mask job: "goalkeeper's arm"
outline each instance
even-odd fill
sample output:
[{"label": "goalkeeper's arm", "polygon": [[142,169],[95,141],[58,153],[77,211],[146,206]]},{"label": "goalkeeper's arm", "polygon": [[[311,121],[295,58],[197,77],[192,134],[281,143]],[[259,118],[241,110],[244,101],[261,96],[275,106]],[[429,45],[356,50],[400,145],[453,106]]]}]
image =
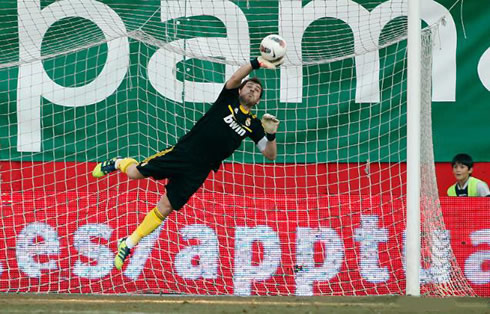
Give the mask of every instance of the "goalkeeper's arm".
[{"label": "goalkeeper's arm", "polygon": [[276,133],[280,122],[275,116],[268,114],[264,114],[261,121],[264,128],[266,134],[267,142],[264,149],[262,153],[267,159],[272,160],[276,160],[277,155]]},{"label": "goalkeeper's arm", "polygon": [[274,69],[278,66],[283,63],[283,59],[278,60],[273,62],[266,60],[260,57],[254,59],[250,62],[241,66],[230,78],[225,85],[226,89],[231,89],[239,87],[243,79],[249,75],[252,71],[261,68]]}]

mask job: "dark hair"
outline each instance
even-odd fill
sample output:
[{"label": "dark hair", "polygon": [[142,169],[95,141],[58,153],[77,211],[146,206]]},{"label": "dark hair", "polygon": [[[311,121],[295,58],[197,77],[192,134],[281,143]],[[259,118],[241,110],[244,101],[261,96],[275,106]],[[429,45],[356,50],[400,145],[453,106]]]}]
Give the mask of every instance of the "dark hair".
[{"label": "dark hair", "polygon": [[474,163],[473,162],[472,157],[469,155],[464,153],[460,153],[453,157],[453,158],[451,163],[453,167],[457,163],[465,165],[470,169],[472,168]]},{"label": "dark hair", "polygon": [[239,89],[242,89],[246,84],[246,83],[250,82],[250,81],[255,83],[259,85],[261,89],[260,98],[262,98],[264,88],[263,90],[263,86],[262,83],[257,77],[253,77],[245,80],[240,84]]}]

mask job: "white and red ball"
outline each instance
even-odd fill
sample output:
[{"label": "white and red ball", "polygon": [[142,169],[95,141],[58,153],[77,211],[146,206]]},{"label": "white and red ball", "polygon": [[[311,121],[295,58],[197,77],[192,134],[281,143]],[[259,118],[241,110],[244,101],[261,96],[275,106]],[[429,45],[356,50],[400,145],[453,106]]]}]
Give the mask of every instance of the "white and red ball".
[{"label": "white and red ball", "polygon": [[285,57],[287,45],[285,40],[281,36],[274,34],[272,34],[265,37],[261,42],[260,46],[260,50],[261,56],[265,59],[269,61],[275,61]]}]

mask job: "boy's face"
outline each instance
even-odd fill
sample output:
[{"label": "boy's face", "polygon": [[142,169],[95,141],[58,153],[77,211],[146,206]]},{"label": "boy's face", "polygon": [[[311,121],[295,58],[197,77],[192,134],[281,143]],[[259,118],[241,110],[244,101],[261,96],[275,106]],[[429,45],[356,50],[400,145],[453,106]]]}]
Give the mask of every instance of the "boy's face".
[{"label": "boy's face", "polygon": [[453,167],[453,173],[456,179],[461,182],[465,182],[469,177],[473,170],[473,168],[469,169],[468,166],[465,165],[460,163],[455,163]]}]

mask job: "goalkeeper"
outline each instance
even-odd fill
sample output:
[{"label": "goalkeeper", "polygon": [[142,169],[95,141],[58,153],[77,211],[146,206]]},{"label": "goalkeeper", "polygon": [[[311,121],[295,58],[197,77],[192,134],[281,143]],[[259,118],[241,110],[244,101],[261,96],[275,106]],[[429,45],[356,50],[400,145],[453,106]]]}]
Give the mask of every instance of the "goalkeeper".
[{"label": "goalkeeper", "polygon": [[256,77],[241,81],[254,70],[261,68],[272,69],[281,64],[282,60],[272,62],[259,57],[240,67],[225,84],[223,89],[215,102],[202,118],[201,117],[189,132],[179,139],[176,145],[168,148],[150,157],[139,163],[133,158],[122,158],[116,157],[98,164],[92,171],[92,175],[97,178],[102,177],[119,169],[131,179],[140,179],[151,177],[157,180],[168,178],[166,191],[157,204],[146,216],[142,222],[131,235],[118,241],[118,251],[113,263],[117,269],[121,269],[132,248],[138,244],[142,238],[148,235],[158,227],[172,211],[181,209],[195,192],[200,188],[211,170],[217,171],[222,161],[231,155],[241,144],[243,138],[250,137],[264,156],[272,161],[277,157],[276,132],[280,121],[270,114],[264,114],[261,121],[251,113],[251,109],[258,104],[263,92],[262,84]]}]

